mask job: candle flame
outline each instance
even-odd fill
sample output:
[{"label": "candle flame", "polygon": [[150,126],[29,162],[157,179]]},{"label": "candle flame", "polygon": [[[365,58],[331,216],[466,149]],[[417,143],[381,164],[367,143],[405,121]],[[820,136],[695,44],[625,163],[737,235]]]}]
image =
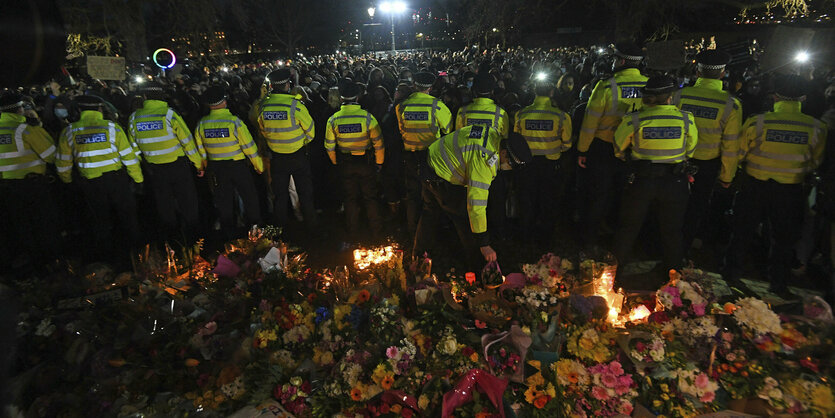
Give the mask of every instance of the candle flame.
[{"label": "candle flame", "polygon": [[628,316],[629,322],[637,323],[646,321],[645,320],[649,317],[651,313],[649,309],[644,305],[639,305],[631,310]]},{"label": "candle flame", "polygon": [[364,270],[371,266],[386,263],[395,257],[395,250],[393,246],[385,246],[385,247],[366,249],[356,249],[353,253],[355,264],[358,270]]}]

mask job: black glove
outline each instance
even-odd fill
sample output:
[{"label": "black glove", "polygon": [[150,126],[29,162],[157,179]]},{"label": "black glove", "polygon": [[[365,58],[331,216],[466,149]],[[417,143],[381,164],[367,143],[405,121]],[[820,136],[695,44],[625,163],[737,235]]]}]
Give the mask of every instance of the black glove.
[{"label": "black glove", "polygon": [[381,164],[376,164],[375,166],[375,170],[377,174],[380,174],[382,170],[383,165]]}]

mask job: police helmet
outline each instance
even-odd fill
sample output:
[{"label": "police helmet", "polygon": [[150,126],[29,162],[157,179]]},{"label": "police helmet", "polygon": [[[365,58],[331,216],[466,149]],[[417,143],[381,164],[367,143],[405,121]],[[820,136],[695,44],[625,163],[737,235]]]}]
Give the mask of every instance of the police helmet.
[{"label": "police helmet", "polygon": [[226,93],[224,88],[220,85],[216,85],[211,87],[204,93],[203,97],[203,101],[209,106],[216,106],[222,104],[226,99]]},{"label": "police helmet", "polygon": [[285,85],[286,83],[290,82],[291,74],[290,70],[286,68],[282,68],[271,72],[267,75],[266,80],[269,83],[271,90],[274,90]]},{"label": "police helmet", "polygon": [[85,110],[95,110],[103,105],[103,101],[100,97],[91,95],[81,95],[83,96],[76,97],[75,101],[79,108]]},{"label": "police helmet", "polygon": [[430,88],[434,84],[436,77],[432,73],[426,72],[420,72],[413,75],[414,82],[416,86],[422,89],[426,89]]},{"label": "police helmet", "polygon": [[360,93],[360,87],[357,83],[350,80],[346,80],[340,84],[339,89],[340,97],[344,100],[356,100]]},{"label": "police helmet", "polygon": [[507,139],[504,140],[504,147],[507,151],[508,159],[510,164],[513,169],[517,169],[523,167],[531,161],[533,157],[531,151],[527,142],[523,136],[516,132],[512,132]]},{"label": "police helmet", "polygon": [[642,48],[631,42],[622,42],[616,44],[614,50],[614,55],[620,58],[624,59],[628,61],[642,61],[644,54]]},{"label": "police helmet", "polygon": [[774,82],[774,94],[780,99],[794,101],[800,100],[805,94],[803,80],[799,75],[781,75],[776,78]]},{"label": "police helmet", "polygon": [[15,112],[24,105],[24,98],[22,94],[15,92],[8,92],[0,96],[0,112]]},{"label": "police helmet", "polygon": [[493,76],[485,72],[477,74],[474,80],[472,89],[475,94],[480,95],[486,95],[490,94],[494,90],[496,82]]},{"label": "police helmet", "polygon": [[679,89],[679,86],[675,79],[666,75],[661,75],[659,76],[653,76],[648,79],[646,85],[641,89],[643,94],[649,96],[655,96],[674,92]]},{"label": "police helmet", "polygon": [[696,55],[696,60],[700,70],[722,70],[731,61],[731,55],[723,51],[712,49],[714,50],[705,50]]}]

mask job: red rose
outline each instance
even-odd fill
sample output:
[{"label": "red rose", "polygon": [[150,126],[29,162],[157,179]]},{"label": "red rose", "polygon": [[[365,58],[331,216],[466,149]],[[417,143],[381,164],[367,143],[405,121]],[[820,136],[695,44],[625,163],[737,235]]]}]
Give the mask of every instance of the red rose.
[{"label": "red rose", "polygon": [[401,411],[401,416],[407,418],[411,418],[413,415],[414,411],[411,409],[407,407],[404,407]]},{"label": "red rose", "polygon": [[380,406],[380,413],[383,414],[387,414],[390,412],[390,408],[389,404],[385,403],[382,403]]}]

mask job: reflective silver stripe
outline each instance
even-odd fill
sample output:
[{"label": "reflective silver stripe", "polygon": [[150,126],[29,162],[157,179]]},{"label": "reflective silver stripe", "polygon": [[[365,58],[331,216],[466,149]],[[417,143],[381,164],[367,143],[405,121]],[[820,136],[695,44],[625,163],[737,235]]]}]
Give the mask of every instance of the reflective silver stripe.
[{"label": "reflective silver stripe", "polygon": [[169,154],[175,152],[179,149],[180,149],[180,145],[178,144],[167,149],[154,151],[145,151],[145,155],[150,156],[157,156]]},{"label": "reflective silver stripe", "polygon": [[664,159],[655,159],[650,162],[658,164],[667,163],[677,163],[686,159],[684,156],[680,156],[682,157],[676,157]]},{"label": "reflective silver stripe", "polygon": [[806,170],[803,168],[785,168],[771,167],[765,166],[751,162],[748,162],[747,165],[748,168],[757,169],[757,170],[774,172],[780,173],[795,174],[803,174]]},{"label": "reflective silver stripe", "polygon": [[722,117],[720,120],[720,127],[724,128],[731,113],[735,105],[734,101],[734,97],[729,94],[727,100],[723,113]]},{"label": "reflective silver stripe", "polygon": [[120,151],[119,150],[119,155],[123,157],[124,157],[130,154],[131,152],[131,148],[126,148]]},{"label": "reflective silver stripe", "polygon": [[[520,112],[517,116],[517,118],[521,119],[521,115],[525,115],[529,113],[535,113],[548,114],[552,115],[559,116],[559,113],[557,112],[552,111],[535,109],[530,109],[532,110],[526,110],[522,112]],[[587,112],[596,116],[602,116],[602,113],[587,108]]]},{"label": "reflective silver stripe", "polygon": [[243,155],[242,151],[238,150],[224,153],[208,153],[208,157],[210,160],[224,158],[234,157],[239,155]]},{"label": "reflective silver stripe", "polygon": [[262,105],[262,109],[264,107],[288,107],[292,106],[289,104],[277,103],[273,103],[271,104],[266,104]]},{"label": "reflective silver stripe", "polygon": [[680,105],[682,95],[682,90],[677,90],[674,94],[672,104],[676,106],[677,107],[681,106]]},{"label": "reflective silver stripe", "polygon": [[592,134],[596,133],[596,129],[594,128],[588,128],[584,127],[580,129],[582,130],[581,131],[585,133]]},{"label": "reflective silver stripe", "polygon": [[468,205],[471,206],[487,206],[488,202],[488,200],[474,199],[468,199]]},{"label": "reflective silver stripe", "polygon": [[78,162],[78,166],[81,168],[96,168],[117,164],[112,160],[103,160],[105,161],[91,162],[87,163],[83,162]]},{"label": "reflective silver stripe", "polygon": [[484,147],[478,144],[469,144],[471,145],[466,145],[460,148],[461,152],[461,153],[471,151],[479,151],[486,154],[491,154],[493,153]]},{"label": "reflective silver stripe", "polygon": [[72,169],[72,166],[59,166],[61,167],[56,167],[57,171],[57,172],[61,173],[69,171]]},{"label": "reflective silver stripe", "polygon": [[295,112],[297,108],[297,103],[299,102],[295,99],[291,100],[289,115],[288,119],[290,120],[292,128],[293,127],[297,127],[298,125],[295,118]]},{"label": "reflective silver stripe", "polygon": [[122,160],[122,162],[126,165],[134,165],[138,163],[138,160],[135,158],[127,160]]},{"label": "reflective silver stripe", "polygon": [[489,190],[490,184],[477,181],[473,180],[468,180],[467,182],[467,186],[472,187],[473,187],[484,190]]},{"label": "reflective silver stripe", "polygon": [[187,156],[189,156],[193,155],[199,151],[196,149],[192,149],[185,152],[186,157]]},{"label": "reflective silver stripe", "polygon": [[767,124],[781,124],[788,125],[801,126],[811,128],[818,128],[815,125],[803,122],[798,121],[782,120],[765,120],[764,123]]},{"label": "reflective silver stripe", "polygon": [[84,126],[82,127],[74,128],[70,131],[73,133],[88,130],[106,130],[108,126]]},{"label": "reflective silver stripe", "polygon": [[[686,120],[686,117],[667,115],[655,115],[653,116],[646,116],[641,118],[640,121],[655,120]],[[627,125],[632,125],[634,118],[633,120],[627,121]],[[636,111],[632,114],[637,113]]]},{"label": "reflective silver stripe", "polygon": [[280,144],[289,144],[294,143],[305,138],[306,134],[303,134],[290,139],[269,139],[267,140],[271,143]]},{"label": "reflective silver stripe", "polygon": [[167,141],[167,140],[176,139],[176,138],[177,137],[172,134],[170,134],[162,137],[146,138],[136,138],[137,142],[144,145],[149,144]]},{"label": "reflective silver stripe", "polygon": [[290,126],[292,127],[280,128],[265,128],[263,129],[267,132],[274,133],[283,133],[296,131],[299,128],[295,126]]},{"label": "reflective silver stripe", "polygon": [[805,162],[807,159],[807,157],[803,155],[791,154],[784,154],[774,153],[758,149],[751,152],[751,154],[757,156],[770,159],[784,161]]},{"label": "reflective silver stripe", "polygon": [[706,98],[697,96],[685,95],[681,95],[682,100],[683,99],[687,99],[706,102],[721,104],[726,104],[726,100],[716,99]]},{"label": "reflective silver stripe", "polygon": [[459,133],[461,132],[460,130],[455,132],[453,136],[453,140],[452,149],[455,153],[456,157],[460,164],[457,170],[460,178],[462,179],[462,185],[467,179],[464,169],[465,161],[464,157],[463,150],[459,145]]},{"label": "reflective silver stripe", "polygon": [[4,166],[0,166],[0,172],[12,171],[17,170],[23,169],[45,164],[42,160],[36,159],[28,162],[11,165]]},{"label": "reflective silver stripe", "polygon": [[0,158],[14,158],[26,156],[34,154],[34,152],[30,150],[27,149],[22,151],[17,151],[5,153],[0,153]]},{"label": "reflective silver stripe", "polygon": [[474,110],[468,110],[464,113],[467,114],[471,114],[469,113],[476,114],[485,114],[493,116],[495,113],[494,111]]},{"label": "reflective silver stripe", "polygon": [[696,149],[700,150],[709,149],[718,149],[720,145],[720,143],[710,143],[698,142],[696,148]]},{"label": "reflective silver stripe", "polygon": [[640,154],[644,155],[655,156],[664,156],[673,157],[678,156],[685,157],[680,149],[644,149],[637,147],[633,147],[633,151]]},{"label": "reflective silver stripe", "polygon": [[431,109],[430,110],[430,128],[433,133],[437,131],[436,122],[436,111],[438,108],[437,104],[439,100],[440,99],[434,98]]},{"label": "reflective silver stripe", "polygon": [[409,133],[434,133],[434,130],[430,128],[403,128],[403,131]]},{"label": "reflective silver stripe", "polygon": [[545,143],[557,141],[560,138],[556,137],[539,137],[523,136],[527,142],[534,142]]},{"label": "reflective silver stripe", "polygon": [[341,138],[341,136],[338,140],[339,143],[350,143],[361,142],[365,142],[369,141],[367,137],[349,138]]},{"label": "reflective silver stripe", "polygon": [[238,145],[238,141],[232,140],[233,141],[229,141],[220,143],[215,143],[207,142],[203,144],[207,148],[221,148]]},{"label": "reflective silver stripe", "polygon": [[610,80],[610,88],[612,92],[612,99],[611,108],[610,112],[614,112],[617,113],[618,95],[618,85],[614,77],[613,76]]},{"label": "reflective silver stripe", "polygon": [[731,141],[738,140],[740,135],[738,134],[723,134],[721,138],[724,141]]},{"label": "reflective silver stripe", "polygon": [[87,151],[82,151],[77,154],[78,159],[79,158],[90,157],[106,155],[111,155],[113,151],[109,148],[105,149],[103,149]]},{"label": "reflective silver stripe", "polygon": [[255,142],[253,141],[251,141],[245,145],[241,146],[241,149],[247,149],[256,146]]},{"label": "reflective silver stripe", "polygon": [[48,157],[49,155],[53,154],[56,150],[55,146],[54,145],[50,145],[50,147],[45,150],[40,154],[39,153],[40,158],[44,159]]},{"label": "reflective silver stripe", "polygon": [[701,134],[718,135],[722,134],[723,130],[721,127],[717,128],[700,127],[696,127],[700,135]]},{"label": "reflective silver stripe", "polygon": [[439,144],[438,144],[441,157],[444,163],[451,173],[454,178],[459,182],[457,183],[463,184],[465,180],[457,171],[453,165],[449,157],[448,153],[446,149],[445,138],[441,138]]},{"label": "reflective silver stripe", "polygon": [[209,123],[229,123],[236,124],[236,121],[234,120],[226,120],[222,119],[220,120],[204,120],[200,122],[201,126],[204,124]]},{"label": "reflective silver stripe", "polygon": [[332,122],[340,119],[360,119],[358,118],[366,119],[366,116],[360,115],[342,115],[340,116],[336,116],[331,118]]},{"label": "reflective silver stripe", "polygon": [[133,118],[155,118],[159,117],[159,118],[168,116],[165,114],[154,114],[140,115],[136,115],[135,112]]},{"label": "reflective silver stripe", "polygon": [[73,158],[72,155],[69,155],[59,154],[55,157],[59,160],[66,161],[72,161]]},{"label": "reflective silver stripe", "polygon": [[499,128],[499,120],[501,116],[501,110],[502,110],[497,104],[496,107],[495,113],[493,126],[498,130]]},{"label": "reflective silver stripe", "polygon": [[551,148],[549,149],[531,149],[531,151],[532,155],[536,156],[549,155],[559,154],[561,152],[559,148]]}]

